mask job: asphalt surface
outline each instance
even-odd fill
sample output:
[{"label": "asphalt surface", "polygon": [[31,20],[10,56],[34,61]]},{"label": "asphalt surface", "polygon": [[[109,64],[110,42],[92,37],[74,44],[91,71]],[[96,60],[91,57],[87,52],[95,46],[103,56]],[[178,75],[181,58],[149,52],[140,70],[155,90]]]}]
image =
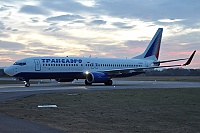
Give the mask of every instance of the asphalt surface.
[{"label": "asphalt surface", "polygon": [[62,131],[58,131],[60,130],[55,129],[42,125],[36,123],[21,119],[14,118],[9,116],[4,115],[0,115],[0,132],[3,133],[65,133]]},{"label": "asphalt surface", "polygon": [[[114,80],[114,82],[113,86],[105,86],[102,84],[95,84],[91,86],[85,86],[83,81],[77,81],[73,83],[59,83],[37,84],[32,84],[31,87],[26,87],[25,88],[23,84],[14,84],[0,85],[0,102],[5,102],[9,100],[12,100],[21,98],[36,94],[47,93],[68,92],[80,91],[85,90],[102,90],[123,89],[136,89],[141,88],[139,89],[158,88],[162,89],[169,88],[195,88],[200,87],[200,83],[198,82],[178,82],[156,81],[120,81]],[[62,133],[64,132],[44,125],[42,125],[22,119],[20,119],[0,114],[0,132],[5,133],[48,133]]]}]

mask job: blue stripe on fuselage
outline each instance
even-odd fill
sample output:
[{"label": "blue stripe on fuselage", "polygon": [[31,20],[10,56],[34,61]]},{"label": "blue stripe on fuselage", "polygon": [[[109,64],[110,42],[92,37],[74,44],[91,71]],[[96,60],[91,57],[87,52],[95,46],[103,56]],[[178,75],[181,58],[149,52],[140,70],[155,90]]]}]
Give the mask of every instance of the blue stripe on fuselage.
[{"label": "blue stripe on fuselage", "polygon": [[13,76],[16,77],[27,79],[54,79],[61,78],[64,79],[62,78],[70,79],[68,78],[73,79],[71,78],[76,79],[82,79],[86,77],[86,75],[82,72],[53,72],[49,73],[48,71],[48,73],[42,72],[23,72],[19,73]]}]

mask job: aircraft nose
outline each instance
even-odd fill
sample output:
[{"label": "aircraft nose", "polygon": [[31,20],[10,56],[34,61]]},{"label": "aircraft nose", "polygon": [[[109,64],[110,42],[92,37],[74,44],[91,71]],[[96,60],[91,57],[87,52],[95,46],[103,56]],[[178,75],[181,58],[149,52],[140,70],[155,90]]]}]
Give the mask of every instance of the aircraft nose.
[{"label": "aircraft nose", "polygon": [[8,67],[4,69],[4,72],[9,75],[12,76],[14,75],[14,69],[12,67]]}]

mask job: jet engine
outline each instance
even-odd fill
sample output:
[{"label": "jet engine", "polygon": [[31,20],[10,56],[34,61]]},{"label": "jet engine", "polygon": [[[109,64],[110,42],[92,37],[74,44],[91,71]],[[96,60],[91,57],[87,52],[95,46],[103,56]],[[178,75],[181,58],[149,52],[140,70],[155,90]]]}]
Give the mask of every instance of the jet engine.
[{"label": "jet engine", "polygon": [[[112,81],[108,75],[108,74],[100,72],[93,72],[89,73],[86,77],[86,81],[88,84],[97,83],[104,83],[108,85],[112,85]],[[109,83],[111,84],[108,84]]]}]

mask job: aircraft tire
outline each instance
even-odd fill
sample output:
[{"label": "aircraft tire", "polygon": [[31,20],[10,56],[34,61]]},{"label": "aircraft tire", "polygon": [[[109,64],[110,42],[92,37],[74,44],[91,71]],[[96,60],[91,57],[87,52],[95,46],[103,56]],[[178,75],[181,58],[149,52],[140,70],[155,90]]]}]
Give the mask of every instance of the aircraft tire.
[{"label": "aircraft tire", "polygon": [[86,79],[85,81],[85,85],[92,85],[92,83],[89,83]]},{"label": "aircraft tire", "polygon": [[104,85],[110,86],[114,83],[113,82],[111,79],[109,80],[103,84],[106,84]]},{"label": "aircraft tire", "polygon": [[25,82],[25,87],[30,87],[30,83],[29,82]]}]

